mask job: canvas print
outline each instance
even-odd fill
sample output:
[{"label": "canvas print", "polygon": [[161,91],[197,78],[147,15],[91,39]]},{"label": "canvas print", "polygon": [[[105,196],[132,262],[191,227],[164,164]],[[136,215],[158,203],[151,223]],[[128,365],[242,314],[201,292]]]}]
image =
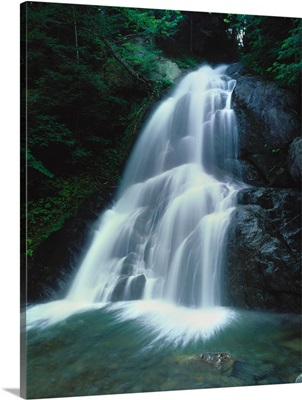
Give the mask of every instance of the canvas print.
[{"label": "canvas print", "polygon": [[301,19],[297,18],[138,8],[39,2],[21,3],[21,281],[21,396],[27,398],[46,398],[167,391],[292,383],[301,382],[301,84]]}]

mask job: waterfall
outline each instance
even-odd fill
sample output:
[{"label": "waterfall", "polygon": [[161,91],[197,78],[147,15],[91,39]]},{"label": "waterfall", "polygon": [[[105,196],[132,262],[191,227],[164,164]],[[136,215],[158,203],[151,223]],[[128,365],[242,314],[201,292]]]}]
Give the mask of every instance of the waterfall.
[{"label": "waterfall", "polygon": [[225,75],[225,67],[212,68],[204,66],[183,78],[173,93],[158,106],[143,130],[131,156],[114,206],[103,213],[98,223],[92,243],[77,273],[66,298],[72,302],[103,303],[133,300],[162,300],[177,306],[201,309],[222,305],[224,250],[224,240],[231,213],[234,209],[237,188],[233,178],[240,175],[237,159],[237,136],[236,119],[231,106],[231,98],[236,82]]}]

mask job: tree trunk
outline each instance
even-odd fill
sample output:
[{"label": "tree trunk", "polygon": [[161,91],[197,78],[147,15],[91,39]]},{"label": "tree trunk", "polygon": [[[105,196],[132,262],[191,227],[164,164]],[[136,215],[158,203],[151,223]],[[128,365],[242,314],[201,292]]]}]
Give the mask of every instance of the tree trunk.
[{"label": "tree trunk", "polygon": [[77,49],[76,52],[76,56],[77,62],[79,65],[79,59],[78,42],[78,36],[76,20],[74,8],[73,11],[74,24],[75,40],[75,45]]},{"label": "tree trunk", "polygon": [[102,39],[106,46],[108,50],[117,61],[133,76],[136,77],[134,78],[148,87],[151,88],[151,84],[144,79],[135,71],[127,64],[121,59],[110,43],[107,39],[104,38]]}]

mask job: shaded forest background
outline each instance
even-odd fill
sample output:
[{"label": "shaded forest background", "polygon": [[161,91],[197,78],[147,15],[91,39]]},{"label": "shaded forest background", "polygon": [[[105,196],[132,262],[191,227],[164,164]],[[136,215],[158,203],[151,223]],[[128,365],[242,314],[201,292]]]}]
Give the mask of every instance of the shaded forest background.
[{"label": "shaded forest background", "polygon": [[67,219],[75,215],[82,202],[96,192],[113,193],[120,181],[125,164],[143,121],[155,102],[161,98],[174,83],[158,72],[158,65],[166,59],[172,60],[183,72],[193,69],[206,62],[212,64],[241,61],[246,69],[293,91],[299,92],[301,84],[301,18],[290,18],[174,11],[28,2],[22,5],[21,60],[21,147],[22,199],[21,218],[24,227],[27,219],[26,241],[23,237],[23,253],[31,257],[37,247],[53,232],[59,230]]}]

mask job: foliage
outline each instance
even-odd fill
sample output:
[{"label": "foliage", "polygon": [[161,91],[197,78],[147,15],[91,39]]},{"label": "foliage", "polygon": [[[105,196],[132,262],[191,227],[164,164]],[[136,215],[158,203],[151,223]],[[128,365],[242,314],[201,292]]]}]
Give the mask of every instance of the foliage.
[{"label": "foliage", "polygon": [[251,71],[260,75],[267,79],[274,80],[282,86],[290,88],[299,92],[301,84],[301,72],[302,62],[301,49],[302,39],[301,37],[302,23],[301,19],[293,18],[244,15],[234,15],[230,14],[225,20],[228,26],[229,32],[234,35],[235,33],[243,64]]},{"label": "foliage", "polygon": [[152,39],[157,36],[165,37],[169,37],[177,32],[177,27],[179,23],[183,18],[180,12],[178,11],[153,10],[147,9],[144,10],[132,8],[123,8],[122,13],[126,18],[125,25],[134,33],[138,33],[142,34],[148,38]]},{"label": "foliage", "polygon": [[47,177],[52,178],[54,177],[54,174],[53,174],[43,165],[41,161],[37,160],[32,154],[29,148],[27,149],[23,149],[25,148],[21,147],[21,155],[23,152],[23,157],[25,157],[27,159],[27,163],[28,167],[33,169],[43,174]]},{"label": "foliage", "polygon": [[150,82],[149,77],[155,66],[159,53],[156,47],[156,37],[161,36],[169,37],[174,34],[182,17],[179,11],[150,10],[51,3],[28,2],[22,4],[21,69],[22,120],[21,154],[23,179],[27,178],[27,206],[22,209],[23,218],[28,220],[27,254],[32,255],[35,247],[53,231],[61,227],[65,219],[73,215],[86,197],[97,190],[105,190],[108,185],[114,186],[120,178],[121,170],[148,105],[154,100],[154,93],[166,87],[166,82]]},{"label": "foliage", "polygon": [[[194,68],[196,66],[197,62],[196,58],[190,57],[187,55],[182,55],[182,57],[175,58],[174,61],[178,66],[179,68],[184,69]],[[201,61],[201,60],[198,60],[200,65]]]},{"label": "foliage", "polygon": [[43,192],[46,195],[36,200],[29,200],[26,213],[28,234],[27,243],[28,241],[27,254],[31,256],[39,243],[43,240],[52,232],[62,227],[63,224],[66,219],[75,215],[78,205],[82,203],[87,197],[97,190],[97,183],[87,174],[78,174],[74,177],[56,179],[51,187],[51,191],[47,195],[47,191]]},{"label": "foliage", "polygon": [[301,83],[302,59],[302,20],[296,19],[293,22],[294,28],[289,31],[289,36],[282,42],[281,47],[278,53],[277,61],[274,62],[272,67],[268,67],[268,71],[273,73],[275,76],[277,81],[284,85],[286,82],[289,87],[295,87],[299,81]]}]

